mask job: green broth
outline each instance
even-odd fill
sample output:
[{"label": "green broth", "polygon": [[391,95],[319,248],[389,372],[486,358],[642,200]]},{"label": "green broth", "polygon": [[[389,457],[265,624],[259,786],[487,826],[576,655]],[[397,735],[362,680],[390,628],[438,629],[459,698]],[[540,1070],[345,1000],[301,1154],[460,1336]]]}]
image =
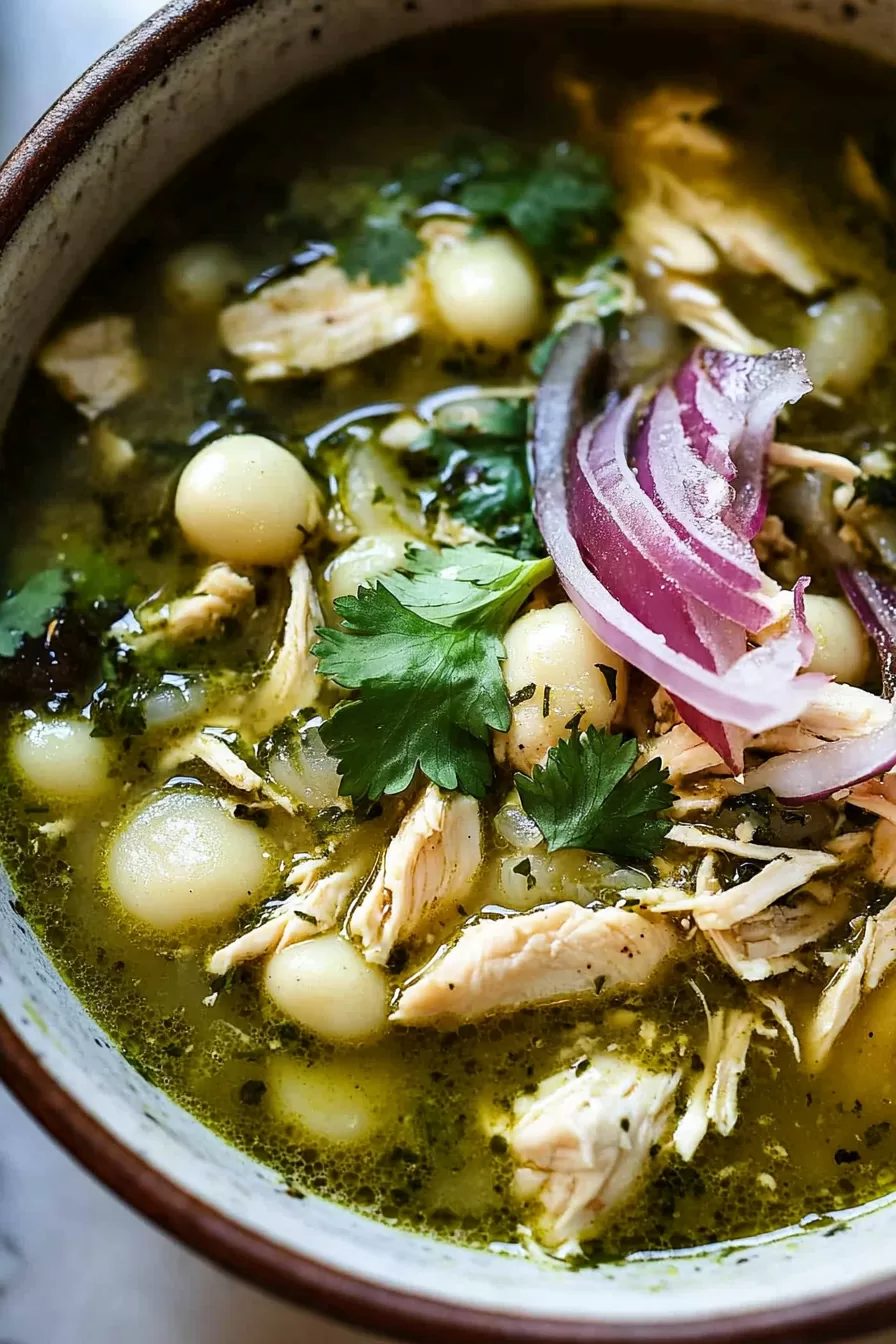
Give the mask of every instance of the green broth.
[{"label": "green broth", "polygon": [[[290,224],[265,225],[283,206],[289,182],[310,172],[396,163],[444,142],[460,125],[535,143],[577,134],[575,115],[557,88],[557,77],[596,77],[607,109],[668,77],[720,84],[739,136],[804,183],[812,199],[825,202],[844,116],[854,129],[877,128],[887,116],[893,85],[889,73],[816,47],[702,17],[699,25],[614,11],[610,14],[561,12],[496,23],[404,44],[301,91],[267,111],[205,155],[138,217],[73,299],[66,322],[110,311],[134,314],[150,373],[149,386],[109,417],[114,429],[153,454],[146,494],[129,508],[97,499],[82,447],[84,425],[36,373],[28,378],[7,433],[4,532],[9,583],[88,546],[105,551],[130,570],[141,592],[184,590],[196,568],[170,517],[171,484],[189,453],[183,441],[214,416],[208,370],[240,368],[219,346],[213,322],[174,314],[161,300],[160,267],[175,248],[207,237],[232,242],[252,274],[277,263],[303,240]],[[218,985],[205,970],[206,955],[248,925],[244,917],[199,935],[155,936],[120,914],[105,888],[102,857],[109,834],[147,789],[165,742],[151,735],[113,743],[115,788],[61,840],[48,840],[36,828],[56,815],[7,776],[0,804],[3,852],[24,909],[62,974],[137,1069],[230,1141],[280,1172],[291,1194],[318,1193],[398,1224],[479,1245],[516,1245],[522,1236],[506,1142],[489,1131],[519,1095],[588,1047],[611,1046],[655,1066],[699,1074],[706,1021],[695,983],[711,1007],[740,1001],[741,988],[711,959],[681,960],[657,988],[504,1015],[452,1030],[395,1028],[370,1047],[327,1045],[276,1014],[260,990],[261,968],[251,962]],[[695,1162],[658,1164],[632,1202],[581,1249],[583,1262],[727,1241],[852,1207],[896,1188],[896,1127],[889,1122],[896,1085],[887,1019],[893,986],[864,1002],[839,1039],[831,1066],[818,1078],[796,1065],[784,1036],[756,1038],[740,1094],[740,1121],[731,1136],[708,1135]],[[525,352],[496,359],[466,355],[436,340],[417,340],[354,365],[346,375],[240,387],[259,425],[272,425],[291,444],[347,411],[389,400],[406,403],[467,380],[515,385],[530,379]],[[271,1105],[270,1070],[282,1059],[344,1062],[348,1073],[385,1080],[391,1100],[380,1128],[361,1144],[333,1144],[283,1123]],[[896,361],[883,360],[861,403],[839,408],[807,400],[792,415],[791,433],[835,441],[860,421],[871,444],[891,432]],[[782,343],[793,339],[796,303],[772,284],[729,274],[725,281],[745,317],[759,312]],[[202,662],[250,678],[274,635],[280,602],[245,635],[235,634],[201,653]],[[282,864],[321,839],[317,822],[272,814],[262,841]],[[810,976],[775,985],[799,1025],[810,1013],[820,982]],[[467,913],[494,901],[502,842],[495,838]],[[323,476],[340,473],[350,437],[331,440],[311,464]],[[389,800],[364,826],[374,854],[395,816]],[[181,770],[183,788],[214,787],[214,777],[192,763]],[[849,909],[858,914],[870,894],[857,882]],[[314,568],[322,569],[335,548],[325,545]]]}]

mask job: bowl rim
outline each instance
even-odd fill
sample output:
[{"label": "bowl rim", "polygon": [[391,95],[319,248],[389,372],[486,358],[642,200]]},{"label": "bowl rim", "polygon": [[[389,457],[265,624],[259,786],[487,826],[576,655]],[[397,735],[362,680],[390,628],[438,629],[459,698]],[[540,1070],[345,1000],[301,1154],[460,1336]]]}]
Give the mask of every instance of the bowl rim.
[{"label": "bowl rim", "polygon": [[[773,1310],[669,1321],[575,1321],[484,1310],[391,1288],[314,1261],[255,1232],[184,1190],[109,1132],[50,1074],[0,1011],[0,1079],[31,1115],[85,1168],[125,1202],[186,1245],[231,1272],[290,1301],[360,1329],[433,1344],[508,1344],[510,1340],[536,1344],[789,1344],[820,1344],[885,1328],[896,1318],[896,1275],[866,1285]],[[97,131],[141,89],[180,57],[258,0],[171,0],[96,61],[51,107],[0,165],[0,249],[5,247],[27,215]]]}]

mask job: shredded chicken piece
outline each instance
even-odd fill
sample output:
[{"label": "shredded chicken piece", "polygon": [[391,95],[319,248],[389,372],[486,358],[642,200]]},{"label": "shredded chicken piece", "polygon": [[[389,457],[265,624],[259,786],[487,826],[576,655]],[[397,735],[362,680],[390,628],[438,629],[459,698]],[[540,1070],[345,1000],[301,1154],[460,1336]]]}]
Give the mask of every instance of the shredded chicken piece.
[{"label": "shredded chicken piece", "polygon": [[[240,791],[249,792],[261,791],[264,783],[263,778],[240,758],[227,743],[214,734],[203,729],[179,742],[175,749],[178,761],[194,759],[200,760],[227,782],[232,787]],[[165,763],[170,767],[170,756]]]},{"label": "shredded chicken piece", "polygon": [[782,520],[777,514],[767,514],[759,531],[753,540],[753,547],[760,565],[764,567],[773,559],[778,559],[791,555],[798,549],[797,545],[787,534]]},{"label": "shredded chicken piece", "polygon": [[754,996],[768,1011],[781,1028],[793,1051],[797,1063],[801,1062],[801,1050],[799,1040],[795,1032],[787,1011],[785,1003],[780,997],[770,993],[754,991]]},{"label": "shredded chicken piece", "polygon": [[671,1122],[673,1097],[680,1081],[680,1073],[652,1073],[637,1064],[607,1053],[594,1054],[583,1071],[579,1065],[544,1080],[534,1095],[517,1098],[508,1142],[518,1165],[515,1182],[516,1194],[526,1202],[538,1200],[537,1233],[545,1245],[571,1250],[600,1217],[624,1201],[637,1186]]},{"label": "shredded chicken piece", "polygon": [[41,351],[37,361],[41,370],[55,382],[61,394],[91,421],[120,404],[144,385],[147,375],[146,366],[136,344],[134,321],[128,317],[110,315],[65,330]]},{"label": "shredded chicken piece", "polygon": [[858,949],[838,971],[823,992],[809,1029],[806,1045],[810,1065],[815,1069],[820,1068],[826,1060],[835,1040],[858,1005],[871,956],[874,937],[874,922],[870,917],[865,923],[862,941]]},{"label": "shredded chicken piece", "polygon": [[215,975],[224,974],[236,965],[262,957],[335,928],[360,878],[358,867],[335,871],[322,875],[316,872],[317,860],[311,860],[312,869],[306,881],[295,884],[298,888],[266,915],[262,923],[214,953],[208,962],[208,970]]},{"label": "shredded chicken piece", "polygon": [[[875,826],[873,830],[870,861],[868,867],[868,875],[871,880],[889,887],[896,887],[896,824],[888,818],[882,818]],[[862,801],[861,806],[868,807],[868,802]]]},{"label": "shredded chicken piece", "polygon": [[623,984],[646,984],[679,943],[671,924],[619,908],[589,909],[570,902],[561,902],[521,915],[495,919],[481,919],[463,929],[456,941],[441,952],[403,989],[391,1020],[415,1024],[441,1018],[476,1019],[493,1011],[582,994],[594,993]]},{"label": "shredded chicken piece", "polygon": [[219,328],[222,342],[229,351],[247,361],[249,381],[277,380],[354,363],[374,352],[406,340],[421,328],[424,310],[424,290],[420,271],[414,270],[400,285],[375,287],[362,280],[352,280],[331,261],[321,261],[300,275],[267,285],[254,297],[226,307],[220,315]]},{"label": "shredded chicken piece", "polygon": [[136,461],[137,453],[132,443],[127,439],[115,433],[107,423],[99,419],[91,426],[89,434],[89,444],[92,473],[95,482],[101,487],[112,487],[130,470]]},{"label": "shredded chicken piece", "polygon": [[855,786],[849,790],[848,797],[849,802],[884,819],[891,824],[896,825],[896,774],[888,772],[881,777],[869,780]]},{"label": "shredded chicken piece", "polygon": [[820,472],[846,484],[851,484],[862,475],[861,468],[845,457],[835,453],[807,449],[794,445],[775,441],[770,446],[768,453],[768,461],[775,466]]},{"label": "shredded chicken piece", "polygon": [[867,961],[863,988],[869,991],[875,989],[896,960],[896,899],[873,917],[874,930],[870,952]]},{"label": "shredded chicken piece", "polygon": [[709,91],[664,84],[635,104],[625,119],[624,132],[639,142],[642,151],[684,154],[689,157],[725,163],[732,157],[732,146],[727,138],[700,119],[719,105],[719,98]]},{"label": "shredded chicken piece", "polygon": [[834,901],[832,889],[825,883],[810,883],[805,887],[807,895],[793,903],[772,905],[759,914],[734,926],[727,932],[719,932],[705,927],[703,918],[696,915],[695,920],[720,958],[741,978],[748,982],[756,982],[796,969],[803,969],[801,964],[792,954],[812,945],[842,921],[845,914],[845,900]]},{"label": "shredded chicken piece", "polygon": [[892,711],[889,702],[880,697],[845,683],[828,682],[798,719],[792,723],[757,735],[749,744],[754,748],[768,752],[783,752],[812,749],[822,742],[862,736],[875,730],[889,721]]},{"label": "shredded chicken piece", "polygon": [[885,218],[891,218],[893,213],[893,202],[891,196],[879,181],[875,172],[856,140],[849,135],[844,141],[843,164],[843,171],[846,184],[858,199],[869,205]]},{"label": "shredded chicken piece", "polygon": [[[823,883],[814,883],[805,889],[810,894],[796,906],[773,906],[727,931],[718,930],[705,926],[704,918],[697,914],[694,921],[721,962],[748,984],[803,967],[791,954],[819,938],[840,921],[842,903],[832,910],[833,891]],[[696,882],[696,895],[700,898],[717,895],[721,889],[716,873],[716,856],[708,852],[701,860]]]},{"label": "shredded chicken piece", "polygon": [[254,770],[221,738],[206,728],[179,740],[159,761],[162,772],[169,772],[184,762],[191,760],[200,760],[223,779],[229,786],[241,792],[262,794],[291,814],[296,813],[292,800]]},{"label": "shredded chicken piece", "polygon": [[829,852],[835,854],[845,861],[851,861],[858,858],[861,852],[869,843],[871,839],[871,833],[867,830],[846,832],[828,841],[826,848]]},{"label": "shredded chicken piece", "polygon": [[753,1033],[761,1023],[761,1017],[749,1010],[721,1008],[708,1016],[707,1042],[702,1055],[703,1070],[692,1090],[686,1109],[673,1134],[673,1143],[680,1156],[687,1161],[691,1160],[711,1124],[722,1135],[728,1136],[733,1130],[738,1118],[737,1094]]},{"label": "shredded chicken piece", "polygon": [[652,287],[658,301],[671,319],[687,327],[712,348],[746,354],[766,354],[774,348],[769,342],[755,335],[725,306],[717,292],[679,273],[671,272],[655,280]]},{"label": "shredded chicken piece", "polygon": [[189,596],[178,598],[141,622],[146,633],[180,642],[191,642],[213,637],[226,620],[232,619],[247,611],[254,602],[255,590],[251,579],[237,573],[225,561],[210,566],[202,575]]},{"label": "shredded chicken piece", "polygon": [[481,862],[481,821],[477,802],[461,794],[447,794],[431,783],[403,820],[388,848],[368,891],[351,916],[350,933],[361,941],[367,960],[384,965],[395,946],[420,932],[465,897]]},{"label": "shredded chicken piece", "polygon": [[698,230],[681,220],[658,201],[647,198],[636,202],[626,214],[626,233],[629,249],[634,251],[644,267],[655,261],[668,270],[693,275],[709,274],[718,269],[719,261],[717,253]]},{"label": "shredded chicken piece", "polygon": [[654,758],[669,771],[669,780],[673,785],[684,778],[720,768],[726,768],[717,752],[685,724],[679,723],[660,736],[649,740],[642,759],[645,764]]},{"label": "shredded chicken piece", "polygon": [[299,556],[292,566],[289,577],[291,596],[284,623],[281,646],[273,663],[247,704],[245,718],[256,737],[263,737],[295,710],[315,704],[320,697],[322,684],[311,650],[317,638],[315,631],[324,622],[308,563],[304,556]]},{"label": "shredded chicken piece", "polygon": [[838,970],[822,994],[808,1032],[807,1051],[813,1069],[820,1069],[827,1059],[834,1042],[859,1004],[862,993],[875,989],[896,961],[896,899],[876,915],[866,918],[860,946]]},{"label": "shredded chicken piece", "polygon": [[839,858],[817,851],[803,851],[774,858],[754,877],[712,895],[702,897],[686,893],[674,888],[628,889],[621,894],[628,899],[633,899],[661,914],[691,912],[702,931],[729,931],[763,911],[783,896],[801,887],[819,872],[839,865]]},{"label": "shredded chicken piece", "polygon": [[783,856],[790,858],[800,859],[808,855],[829,860],[825,866],[835,866],[835,861],[818,851],[780,845],[759,844],[751,841],[746,841],[727,835],[714,833],[692,825],[680,824],[672,827],[668,834],[667,839],[686,846],[710,851],[730,853],[741,858],[766,861]]}]

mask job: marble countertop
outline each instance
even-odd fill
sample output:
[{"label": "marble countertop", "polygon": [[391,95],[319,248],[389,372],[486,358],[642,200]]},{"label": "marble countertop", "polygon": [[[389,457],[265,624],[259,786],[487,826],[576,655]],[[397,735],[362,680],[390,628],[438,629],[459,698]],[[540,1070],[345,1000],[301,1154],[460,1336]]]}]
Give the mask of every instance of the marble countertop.
[{"label": "marble countertop", "polygon": [[[139,1217],[75,1164],[0,1087],[0,1344],[197,1344],[242,1344],[247,1338],[271,1344],[357,1344],[371,1339],[278,1302],[230,1277],[189,1252]],[[0,155],[5,154],[52,100],[103,50],[156,7],[152,0],[0,0]],[[896,1344],[896,1331],[877,1337],[878,1344]]]}]

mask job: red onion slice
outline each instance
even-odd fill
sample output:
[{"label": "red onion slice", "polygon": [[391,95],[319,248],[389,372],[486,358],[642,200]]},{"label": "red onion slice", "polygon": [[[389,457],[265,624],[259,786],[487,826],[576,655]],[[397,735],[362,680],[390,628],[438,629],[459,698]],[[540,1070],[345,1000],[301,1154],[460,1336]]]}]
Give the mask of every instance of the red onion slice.
[{"label": "red onion slice", "polygon": [[615,651],[702,715],[756,733],[797,718],[827,681],[817,674],[795,676],[802,663],[805,638],[802,631],[776,639],[739,657],[723,674],[678,650],[663,633],[659,633],[628,609],[628,602],[636,598],[637,589],[625,571],[625,559],[634,548],[619,553],[609,566],[627,586],[626,606],[591,570],[571,530],[567,514],[566,455],[583,418],[583,392],[601,346],[593,328],[581,323],[569,329],[555,347],[536,402],[534,444],[536,513],[544,539],[567,594],[597,634]]},{"label": "red onion slice", "polygon": [[760,357],[713,350],[701,350],[695,354],[715,391],[729,403],[733,415],[742,417],[742,428],[732,443],[731,456],[735,469],[735,498],[732,516],[745,538],[751,540],[761,528],[767,508],[766,473],[766,453],[773,436],[776,418],[786,404],[795,402],[813,388],[806,371],[804,354],[796,348],[785,348]]},{"label": "red onion slice", "polygon": [[844,593],[868,633],[876,645],[880,660],[885,693],[892,699],[896,691],[896,590],[864,569],[843,567],[838,570],[838,578]]},{"label": "red onion slice", "polygon": [[[674,586],[727,619],[749,630],[761,630],[775,618],[770,605],[756,595],[734,587],[690,545],[669,523],[647,494],[626,460],[629,433],[640,395],[637,391],[581,433],[570,456],[569,477],[570,523],[574,536],[597,560],[599,551],[613,551],[617,537],[625,539],[662,575],[670,576]],[[750,587],[758,590],[763,577],[755,564],[756,576]],[[625,578],[629,587],[634,576]],[[610,572],[601,566],[600,574]]]},{"label": "red onion slice", "polygon": [[896,765],[896,713],[888,723],[863,737],[845,739],[803,752],[792,752],[771,758],[745,776],[744,786],[747,791],[768,788],[787,804],[796,804],[824,798],[884,773]]},{"label": "red onion slice", "polygon": [[[721,450],[711,452],[712,464],[696,449],[697,437],[686,430],[681,402],[674,387],[665,386],[657,393],[635,440],[631,457],[638,482],[675,532],[709,565],[720,579],[744,592],[759,593],[764,579],[751,544],[729,523],[736,496],[727,472],[718,470],[714,460],[722,456]],[[769,609],[762,624],[766,625],[775,619]],[[724,465],[731,467],[730,455]]]}]

